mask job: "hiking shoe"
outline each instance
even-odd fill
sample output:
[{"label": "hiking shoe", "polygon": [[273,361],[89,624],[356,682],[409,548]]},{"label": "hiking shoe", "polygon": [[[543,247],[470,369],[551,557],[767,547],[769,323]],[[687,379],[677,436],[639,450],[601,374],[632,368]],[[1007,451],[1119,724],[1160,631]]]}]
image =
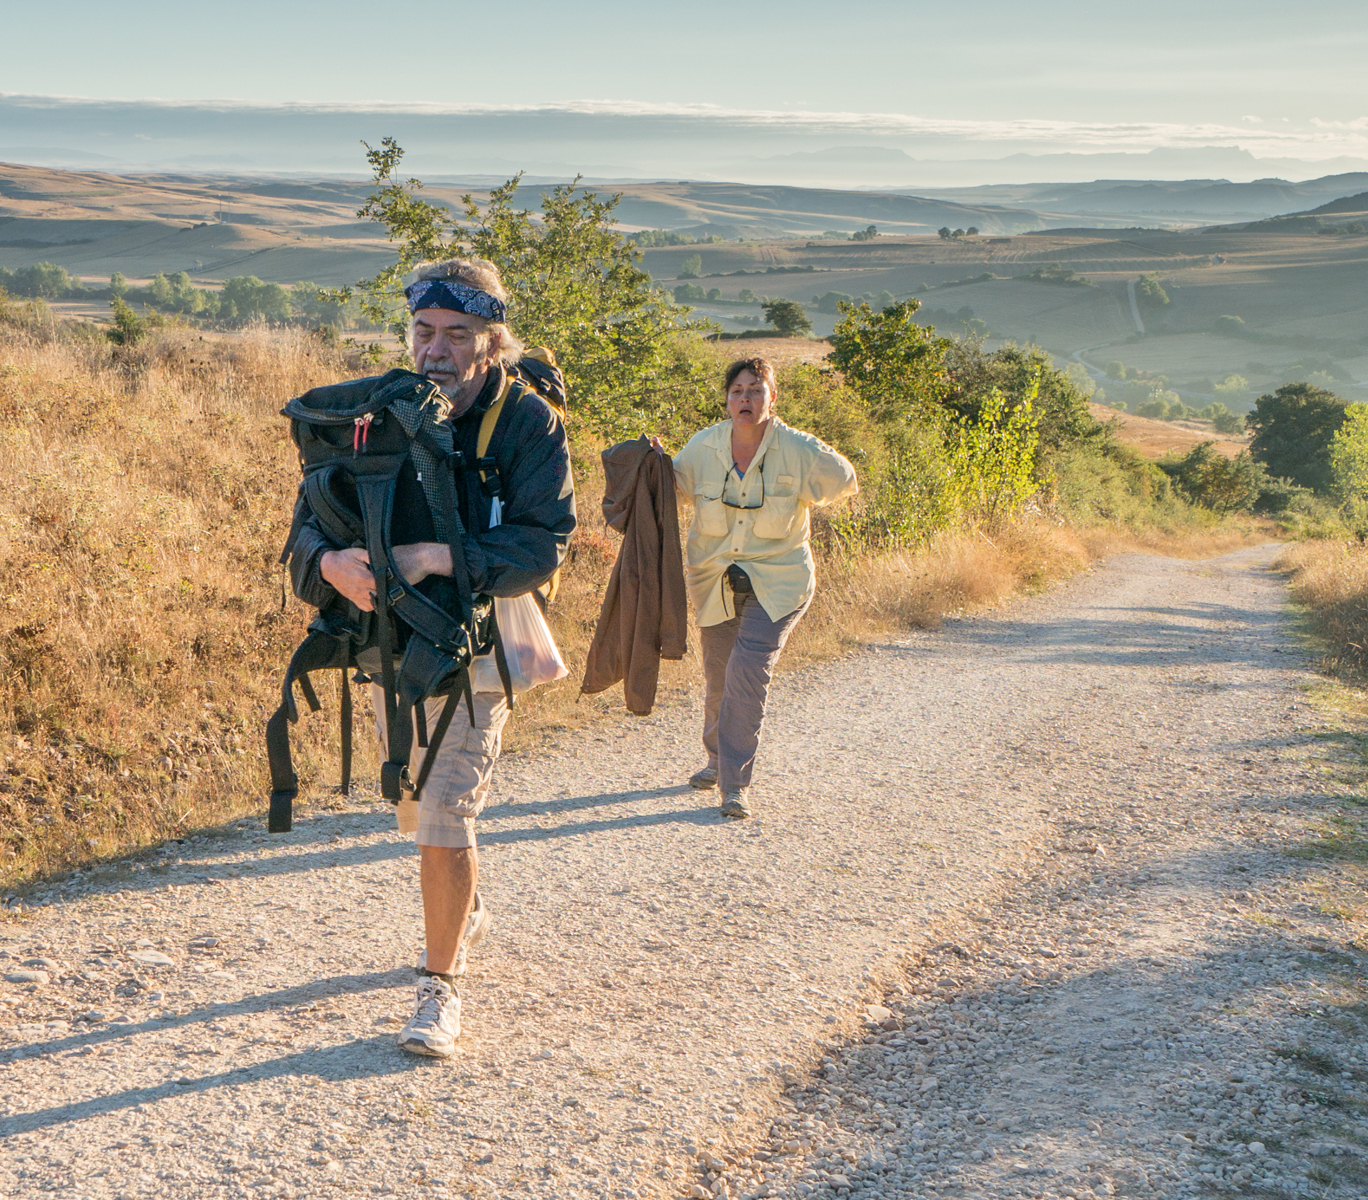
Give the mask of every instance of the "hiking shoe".
[{"label": "hiking shoe", "polygon": [[460,1031],[460,998],[454,987],[440,976],[424,975],[418,980],[413,1015],[398,1036],[397,1043],[399,1047],[412,1053],[443,1058],[453,1056]]},{"label": "hiking shoe", "polygon": [[[488,931],[490,923],[488,911],[483,904],[480,894],[476,892],[473,907],[468,920],[465,936],[460,947],[452,973],[456,977],[464,976],[467,970],[467,948],[476,945]],[[417,965],[420,971],[426,969],[427,963],[426,948],[420,954]]]},{"label": "hiking shoe", "polygon": [[717,786],[718,774],[718,768],[709,766],[698,771],[689,778],[688,782],[691,787],[701,790],[709,790]]},{"label": "hiking shoe", "polygon": [[720,809],[722,815],[734,818],[746,818],[752,814],[748,799],[748,789],[741,788],[729,791],[725,794]]}]

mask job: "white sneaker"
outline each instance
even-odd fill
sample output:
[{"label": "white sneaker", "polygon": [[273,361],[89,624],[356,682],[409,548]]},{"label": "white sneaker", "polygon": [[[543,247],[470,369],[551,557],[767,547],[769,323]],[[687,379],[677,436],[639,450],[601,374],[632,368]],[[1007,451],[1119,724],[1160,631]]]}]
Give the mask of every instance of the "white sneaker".
[{"label": "white sneaker", "polygon": [[419,978],[413,1014],[396,1040],[399,1047],[413,1053],[443,1058],[453,1056],[460,1031],[460,998],[455,989],[442,978],[430,975]]},{"label": "white sneaker", "polygon": [[[480,894],[476,892],[472,909],[467,924],[465,936],[458,950],[457,958],[452,973],[456,977],[463,977],[467,970],[467,949],[479,943],[488,931],[490,924],[488,911],[483,904]],[[427,961],[426,948],[420,954],[417,965],[420,970],[426,969]]]}]

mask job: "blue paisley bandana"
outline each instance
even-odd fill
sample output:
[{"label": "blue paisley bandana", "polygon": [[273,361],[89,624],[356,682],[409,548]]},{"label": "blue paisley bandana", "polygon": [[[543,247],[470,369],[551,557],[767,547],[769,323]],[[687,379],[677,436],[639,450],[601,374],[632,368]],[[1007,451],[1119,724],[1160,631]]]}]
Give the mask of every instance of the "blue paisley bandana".
[{"label": "blue paisley bandana", "polygon": [[503,302],[486,292],[455,281],[433,280],[420,280],[404,288],[410,314],[426,308],[439,308],[478,316],[490,321],[501,323],[506,321],[506,307]]}]

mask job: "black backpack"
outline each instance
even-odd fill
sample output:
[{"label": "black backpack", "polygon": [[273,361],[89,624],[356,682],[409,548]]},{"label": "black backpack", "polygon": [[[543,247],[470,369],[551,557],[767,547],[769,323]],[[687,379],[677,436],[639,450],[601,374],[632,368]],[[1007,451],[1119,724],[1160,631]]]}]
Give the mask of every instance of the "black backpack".
[{"label": "black backpack", "polygon": [[[461,697],[475,722],[469,671],[474,656],[492,651],[510,699],[509,678],[490,598],[473,594],[462,547],[465,537],[458,508],[454,471],[472,470],[492,495],[499,487],[494,455],[468,464],[454,442],[440,390],[424,377],[399,368],[381,376],[313,389],[287,404],[281,414],[289,418],[303,473],[295,520],[280,561],[288,561],[307,511],[311,511],[335,547],[365,546],[376,574],[375,611],[363,612],[340,594],[318,614],[291,659],[283,680],[281,705],[266,724],[266,744],[272,784],[268,820],[269,832],[289,832],[298,782],[291,760],[288,728],[299,716],[292,689],[296,680],[312,712],[321,708],[308,673],[331,668],[341,670],[341,791],[349,792],[352,749],[352,704],[348,672],[365,664],[383,685],[388,746],[380,776],[383,798],[398,804],[407,788],[417,800]],[[403,579],[393,559],[391,520],[398,476],[409,459],[417,472],[438,539],[450,544],[454,576],[430,577],[416,588]],[[536,361],[512,371],[500,410],[529,390],[543,396],[555,384],[563,406],[564,383],[555,365]],[[408,766],[416,721],[419,746],[427,749],[417,780],[410,780]],[[424,700],[444,694],[447,700],[429,737]]]}]

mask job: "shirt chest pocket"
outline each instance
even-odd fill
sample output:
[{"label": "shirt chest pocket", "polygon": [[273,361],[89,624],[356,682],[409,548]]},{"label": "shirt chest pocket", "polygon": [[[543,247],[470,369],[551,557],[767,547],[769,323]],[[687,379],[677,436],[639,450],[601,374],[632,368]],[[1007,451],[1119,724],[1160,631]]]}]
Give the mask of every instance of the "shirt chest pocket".
[{"label": "shirt chest pocket", "polygon": [[753,531],[756,537],[770,540],[786,538],[792,532],[798,512],[797,493],[797,477],[790,474],[776,473],[766,481],[764,504],[756,513]]},{"label": "shirt chest pocket", "polygon": [[780,539],[791,535],[798,513],[798,503],[796,495],[782,496],[767,496],[761,509],[757,512],[753,528],[756,537],[766,539]]},{"label": "shirt chest pocket", "polygon": [[721,499],[721,489],[719,486],[713,495],[706,494],[707,489],[694,497],[695,513],[694,522],[699,532],[703,535],[711,537],[722,537],[728,533],[726,508]]}]

